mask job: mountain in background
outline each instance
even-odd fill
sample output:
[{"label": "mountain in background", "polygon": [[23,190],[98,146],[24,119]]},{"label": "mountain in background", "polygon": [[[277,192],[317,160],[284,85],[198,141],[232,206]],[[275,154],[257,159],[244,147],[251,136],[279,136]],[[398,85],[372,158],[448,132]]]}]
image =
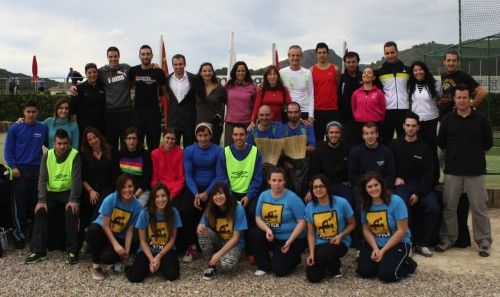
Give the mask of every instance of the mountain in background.
[{"label": "mountain in background", "polygon": [[[434,40],[428,43],[424,43],[412,46],[411,48],[400,51],[400,58],[408,66],[415,61],[419,60],[424,61],[424,55],[451,46],[451,45],[435,43]],[[427,59],[425,61],[431,72],[435,75],[439,75],[442,71],[442,57],[433,57]],[[303,51],[303,55],[302,64],[304,68],[309,68],[316,63],[315,50],[313,49],[310,49]],[[330,49],[329,62],[335,64],[339,67],[341,67],[342,61],[342,57]],[[382,58],[374,63],[366,64],[360,64],[360,69],[363,69],[367,67],[377,68],[381,66],[384,61],[384,58]],[[265,67],[255,70],[250,68],[250,73],[253,75],[263,75]],[[227,71],[227,67],[215,70],[217,75],[226,75]],[[280,61],[280,68],[288,67],[288,59]],[[361,61],[363,58],[361,55]]]},{"label": "mountain in background", "polygon": [[[0,80],[1,78],[3,83],[3,79],[7,79],[7,81],[9,77],[17,75],[21,80],[21,84],[27,84],[25,83],[30,82],[31,85],[31,76],[20,73],[13,73],[1,68],[0,69]],[[53,80],[45,78],[46,90],[53,87],[58,86],[60,83],[54,80]],[[22,85],[20,86],[23,87]]]}]

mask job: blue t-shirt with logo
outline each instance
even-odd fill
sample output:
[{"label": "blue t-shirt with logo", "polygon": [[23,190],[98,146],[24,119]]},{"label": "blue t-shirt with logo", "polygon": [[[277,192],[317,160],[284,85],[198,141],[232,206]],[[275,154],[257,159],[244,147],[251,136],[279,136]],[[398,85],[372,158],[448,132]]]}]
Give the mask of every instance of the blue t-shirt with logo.
[{"label": "blue t-shirt with logo", "polygon": [[[397,229],[397,222],[408,218],[408,213],[407,208],[403,200],[399,196],[392,194],[390,204],[388,205],[384,203],[376,204],[372,203],[368,210],[363,209],[361,213],[361,220],[362,224],[367,224],[369,228],[374,235],[378,246],[383,247],[394,233]],[[411,244],[411,235],[409,227],[402,240],[402,241]]]},{"label": "blue t-shirt with logo", "polygon": [[[315,241],[316,245],[329,243],[332,238],[345,230],[347,220],[353,216],[353,211],[346,199],[338,196],[332,196],[332,203],[325,205],[319,203],[311,202],[308,203],[305,209],[305,220],[309,223],[313,224],[316,228]],[[342,239],[342,243],[349,247],[351,243],[351,238],[349,234]]]},{"label": "blue t-shirt with logo", "polygon": [[[248,229],[247,221],[245,211],[243,206],[239,202],[236,206],[234,222],[224,217],[220,217],[216,216],[216,225],[214,230],[217,234],[222,240],[227,241],[233,236],[233,231],[239,231],[240,235],[239,240],[237,245],[240,250],[243,250],[245,247],[245,240],[244,231]],[[209,227],[208,219],[204,213],[200,220],[199,224]]]},{"label": "blue t-shirt with logo", "polygon": [[137,220],[139,214],[143,207],[139,201],[135,198],[126,204],[121,200],[116,192],[110,194],[104,199],[100,208],[98,218],[93,222],[103,226],[103,216],[109,216],[110,218],[111,230],[116,238],[124,239],[129,226],[134,226]]},{"label": "blue t-shirt with logo", "polygon": [[[296,194],[286,188],[285,191],[281,197],[275,198],[271,197],[271,190],[267,190],[261,193],[258,200],[256,208],[256,216],[261,218],[270,228],[273,232],[274,237],[280,240],[287,240],[291,235],[297,224],[298,220],[304,219],[304,211],[305,207],[303,202]],[[299,237],[303,239],[306,235],[305,231]]]},{"label": "blue t-shirt with logo", "polygon": [[[153,228],[150,218],[148,209],[144,208],[140,213],[134,228],[146,230],[147,237],[146,239],[149,246],[153,254],[158,254],[169,241],[171,234],[169,234],[169,229],[167,223],[166,217],[164,213],[156,213],[156,228]],[[182,227],[182,224],[178,210],[174,207],[172,208],[173,214],[173,220],[174,228],[177,229]],[[142,250],[142,247],[139,249]]]}]

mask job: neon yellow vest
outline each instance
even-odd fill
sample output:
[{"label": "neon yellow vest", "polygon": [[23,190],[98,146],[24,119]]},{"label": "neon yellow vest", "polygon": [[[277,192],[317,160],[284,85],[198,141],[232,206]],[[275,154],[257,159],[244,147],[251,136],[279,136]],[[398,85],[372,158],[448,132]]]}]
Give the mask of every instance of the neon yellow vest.
[{"label": "neon yellow vest", "polygon": [[231,191],[235,193],[242,194],[247,193],[249,187],[253,176],[257,154],[257,148],[253,145],[250,151],[246,158],[240,161],[236,159],[233,155],[229,146],[228,145],[225,149],[226,166],[227,174],[229,180]]},{"label": "neon yellow vest", "polygon": [[72,168],[73,162],[78,152],[78,151],[72,148],[68,156],[65,161],[61,163],[57,163],[54,149],[49,149],[47,157],[47,167],[48,175],[47,190],[51,192],[61,192],[66,191],[71,189],[72,181]]}]

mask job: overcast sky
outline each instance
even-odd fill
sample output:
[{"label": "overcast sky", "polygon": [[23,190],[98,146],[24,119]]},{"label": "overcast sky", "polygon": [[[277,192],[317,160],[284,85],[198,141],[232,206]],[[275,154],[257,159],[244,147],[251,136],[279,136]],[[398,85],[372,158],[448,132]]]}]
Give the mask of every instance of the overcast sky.
[{"label": "overcast sky", "polygon": [[101,66],[107,63],[105,50],[113,44],[121,50],[121,62],[135,65],[139,63],[138,54],[139,47],[144,43],[152,46],[157,61],[160,33],[165,37],[168,58],[177,53],[182,53],[187,57],[187,70],[196,73],[201,62],[210,61],[217,68],[225,67],[227,63],[229,36],[232,30],[235,35],[236,58],[247,62],[250,68],[258,69],[271,63],[271,43],[276,43],[280,59],[285,59],[288,45],[299,44],[304,49],[314,48],[317,42],[324,41],[337,53],[342,52],[342,42],[346,41],[349,49],[359,52],[363,64],[382,58],[382,44],[388,40],[395,40],[401,50],[423,42],[458,43],[457,0],[420,0],[416,1],[396,0],[359,0],[345,1],[335,0],[319,1],[311,0],[267,1],[263,0],[245,1],[178,0],[138,1],[78,0],[52,1],[0,0],[2,28],[0,32],[0,68],[31,75],[31,61],[33,54],[37,56],[40,77],[65,77],[70,66],[82,72],[84,64],[91,61]]}]

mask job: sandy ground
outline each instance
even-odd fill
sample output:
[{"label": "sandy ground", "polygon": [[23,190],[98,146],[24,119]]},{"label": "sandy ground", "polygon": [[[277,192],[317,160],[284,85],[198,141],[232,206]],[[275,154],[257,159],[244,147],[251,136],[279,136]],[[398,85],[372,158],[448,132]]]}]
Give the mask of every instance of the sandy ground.
[{"label": "sandy ground", "polygon": [[130,296],[146,295],[155,296],[323,296],[333,295],[342,296],[378,296],[392,294],[398,296],[500,296],[500,249],[496,243],[500,240],[500,209],[490,209],[493,239],[492,255],[487,258],[478,257],[477,246],[464,249],[453,248],[443,253],[436,253],[430,259],[419,255],[413,256],[419,265],[414,276],[394,284],[385,284],[375,279],[366,280],[356,276],[355,271],[354,251],[350,250],[343,260],[343,277],[338,279],[329,278],[318,284],[309,284],[305,278],[305,267],[302,263],[290,277],[279,278],[269,275],[258,277],[253,276],[254,267],[244,263],[240,264],[237,271],[218,274],[213,281],[203,281],[200,276],[207,263],[201,259],[188,264],[181,263],[181,278],[174,282],[167,282],[157,276],[149,277],[141,284],[130,284],[122,274],[109,272],[107,278],[101,282],[93,281],[90,274],[90,259],[82,258],[78,264],[71,266],[64,263],[64,252],[49,252],[49,260],[32,265],[26,265],[22,262],[29,250],[9,251],[5,257],[0,259],[0,296],[86,296],[126,294]]}]

